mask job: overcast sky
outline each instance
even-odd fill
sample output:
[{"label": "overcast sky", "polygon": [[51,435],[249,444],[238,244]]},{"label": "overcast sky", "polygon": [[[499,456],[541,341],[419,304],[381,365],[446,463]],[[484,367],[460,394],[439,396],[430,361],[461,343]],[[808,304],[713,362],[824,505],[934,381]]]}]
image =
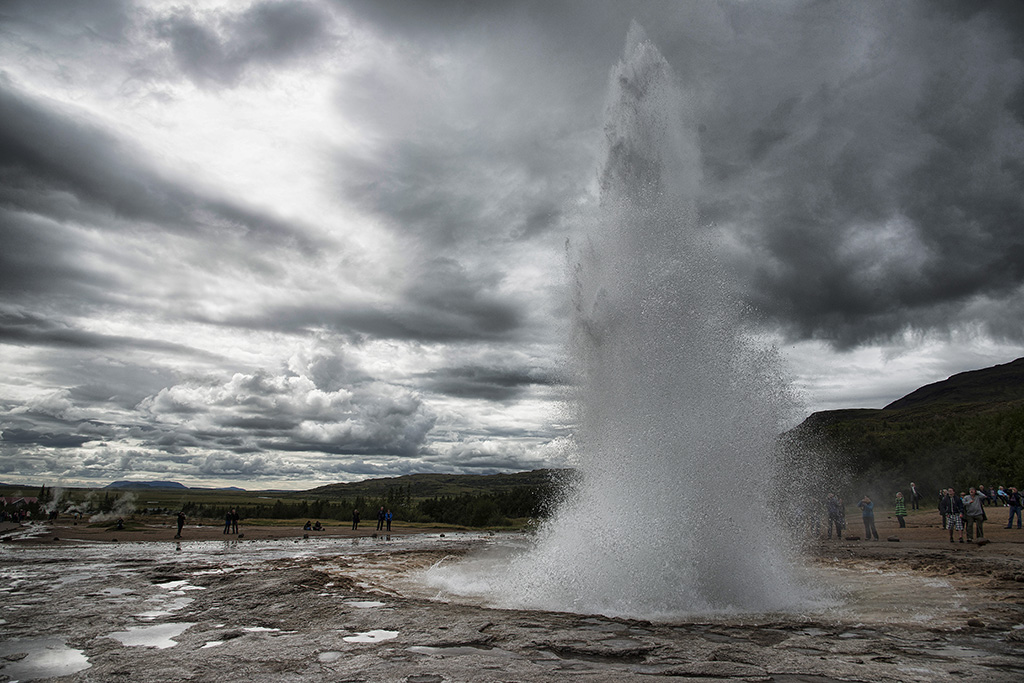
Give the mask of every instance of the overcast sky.
[{"label": "overcast sky", "polygon": [[634,19],[671,63],[697,111],[702,157],[701,222],[727,245],[725,263],[748,307],[750,331],[778,345],[806,414],[821,409],[883,406],[922,385],[1024,355],[1024,5],[1014,2],[602,1],[448,2],[420,1],[175,2],[2,0],[0,21],[0,481],[75,485],[125,479],[168,479],[188,484],[304,488],[321,483],[420,472],[490,473],[563,465],[567,239],[595,199],[609,79]]}]

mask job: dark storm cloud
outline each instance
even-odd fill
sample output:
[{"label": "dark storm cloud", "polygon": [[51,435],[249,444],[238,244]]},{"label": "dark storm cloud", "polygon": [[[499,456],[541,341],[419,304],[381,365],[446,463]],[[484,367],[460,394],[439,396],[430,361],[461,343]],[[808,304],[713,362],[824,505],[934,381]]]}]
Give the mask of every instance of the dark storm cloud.
[{"label": "dark storm cloud", "polygon": [[200,86],[233,86],[241,79],[248,67],[269,64],[284,64],[313,54],[337,41],[326,28],[331,16],[321,7],[307,2],[259,2],[238,13],[218,13],[211,22],[207,15],[199,16],[193,8],[179,8],[169,17],[156,20],[154,29],[159,37],[168,41],[177,64],[185,75]]},{"label": "dark storm cloud", "polygon": [[83,2],[79,0],[51,0],[41,3],[34,0],[5,0],[0,9],[0,25],[11,31],[22,30],[47,34],[56,33],[63,36],[69,33],[90,35],[105,41],[120,42],[130,24],[129,12],[132,4],[129,0],[105,0],[98,2]]},{"label": "dark storm cloud", "polygon": [[133,349],[155,350],[195,357],[218,358],[213,355],[185,345],[159,340],[100,334],[78,329],[64,321],[52,319],[33,313],[0,306],[0,343],[30,346],[47,346],[83,350],[114,350],[123,351]]},{"label": "dark storm cloud", "polygon": [[33,430],[14,428],[9,428],[2,431],[0,438],[7,445],[34,445],[55,448],[75,448],[92,439],[92,437],[87,437],[71,434],[63,434],[41,433]]},{"label": "dark storm cloud", "polygon": [[[54,228],[53,222],[39,215],[27,215],[23,212],[0,207],[0,238],[4,242],[0,253],[0,290],[10,295],[27,293],[42,294],[77,289],[82,296],[104,298],[103,292],[116,288],[120,284],[114,275],[89,268],[77,257],[86,245],[67,232]],[[0,186],[0,196],[7,194]]]},{"label": "dark storm cloud", "polygon": [[556,385],[559,380],[546,371],[530,368],[501,368],[488,365],[486,366],[467,366],[441,369],[421,376],[420,386],[425,390],[432,391],[459,398],[478,399],[490,401],[510,401],[518,398],[531,387]]},{"label": "dark storm cloud", "polygon": [[[1021,34],[1004,21],[1005,5],[989,4],[955,18],[948,4],[910,3],[724,3],[720,33],[729,43],[699,42],[709,53],[690,52],[687,64],[679,40],[665,40],[667,55],[698,95],[705,173],[702,214],[743,243],[734,264],[743,275],[743,293],[768,325],[782,328],[792,340],[822,339],[844,349],[904,334],[907,330],[944,332],[978,323],[1024,340],[1024,328],[1005,329],[1024,279],[1024,197],[1019,159],[1024,151],[1024,132],[1016,109],[1024,79],[1021,62]],[[664,25],[649,28],[659,46]],[[979,320],[979,300],[991,302]]]},{"label": "dark storm cloud", "polygon": [[522,305],[519,301],[490,292],[485,282],[471,280],[453,263],[446,259],[438,259],[422,267],[422,272],[393,300],[373,307],[363,302],[339,302],[334,305],[298,302],[293,305],[270,307],[257,317],[233,317],[223,321],[227,325],[257,329],[300,330],[313,331],[326,329],[343,334],[368,338],[431,342],[472,341],[504,339],[517,334],[524,323]]},{"label": "dark storm cloud", "polygon": [[[573,75],[594,89],[603,89],[630,19],[637,19],[677,71],[699,119],[704,160],[702,215],[743,245],[732,254],[744,296],[767,326],[782,329],[791,340],[821,339],[843,349],[916,331],[941,333],[979,323],[996,335],[1024,340],[1024,326],[1011,323],[1024,279],[1024,121],[1023,12],[1015,3],[794,3],[488,3],[486,8],[443,2],[435,18],[404,11],[401,3],[356,3],[356,12],[429,54],[445,43],[452,23],[466,35],[501,22],[517,40],[527,35],[540,55],[576,58]],[[455,96],[450,91],[425,100],[417,115],[434,121],[428,137],[401,125],[373,161],[345,159],[346,168],[355,169],[346,187],[352,196],[407,230],[445,244],[458,244],[471,234],[503,234],[485,227],[503,196],[474,162],[473,148],[487,149],[486,158],[529,167],[518,132],[502,127],[493,92],[446,134],[446,110],[437,100]],[[523,104],[550,105],[542,85],[546,76],[527,55],[505,60],[498,39],[481,52],[494,78],[502,78]],[[553,217],[523,234],[561,229],[560,212],[543,210],[548,198],[538,194],[497,214],[502,227],[530,215]],[[388,73],[365,81],[384,85],[376,95],[354,99],[382,105],[401,104],[401,97],[388,94]],[[575,98],[577,123],[599,113],[599,100]],[[478,93],[483,87],[469,71],[454,86]],[[573,187],[553,187],[561,206]],[[523,85],[518,72],[533,74],[535,83]],[[586,178],[580,165],[572,175]]]}]

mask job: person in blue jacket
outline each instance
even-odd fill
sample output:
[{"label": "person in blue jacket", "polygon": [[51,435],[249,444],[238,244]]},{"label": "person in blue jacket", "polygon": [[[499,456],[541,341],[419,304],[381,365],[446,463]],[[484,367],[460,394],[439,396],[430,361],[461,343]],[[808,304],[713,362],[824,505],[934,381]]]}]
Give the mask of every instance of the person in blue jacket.
[{"label": "person in blue jacket", "polygon": [[865,531],[865,540],[879,540],[879,536],[877,530],[874,517],[873,504],[867,495],[857,504],[862,511],[862,519]]}]

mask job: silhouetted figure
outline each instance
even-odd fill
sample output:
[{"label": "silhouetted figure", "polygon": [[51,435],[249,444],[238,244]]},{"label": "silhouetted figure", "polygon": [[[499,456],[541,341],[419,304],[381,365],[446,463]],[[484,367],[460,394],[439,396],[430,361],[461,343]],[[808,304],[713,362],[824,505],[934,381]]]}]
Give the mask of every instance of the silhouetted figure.
[{"label": "silhouetted figure", "polygon": [[232,533],[238,534],[239,530],[239,522],[240,516],[236,509],[232,508],[230,513],[231,515],[231,523]]},{"label": "silhouetted figure", "polygon": [[1007,524],[1005,528],[1011,528],[1015,516],[1016,517],[1018,530],[1022,528],[1021,522],[1022,512],[1022,508],[1024,508],[1024,498],[1016,487],[1010,487],[1008,494],[1009,516]]},{"label": "silhouetted figure", "polygon": [[834,494],[829,494],[826,501],[826,509],[828,520],[828,538],[831,539],[833,527],[835,528],[837,539],[842,539],[842,532],[845,527],[845,511],[841,500]]},{"label": "silhouetted figure", "polygon": [[360,519],[359,511],[354,508],[352,516],[352,530],[357,530]]},{"label": "silhouetted figure", "polygon": [[385,522],[385,515],[386,515],[384,507],[381,507],[377,514],[377,526],[376,528],[378,531],[383,530]]},{"label": "silhouetted figure", "polygon": [[223,534],[229,534],[230,532],[232,520],[232,513],[233,512],[229,511],[225,513],[225,520]]},{"label": "silhouetted figure", "polygon": [[183,511],[179,511],[177,515],[177,533],[175,538],[181,538],[182,529],[185,522],[186,517]]},{"label": "silhouetted figure", "polygon": [[910,493],[911,509],[915,510],[919,509],[919,503],[922,497],[921,493],[918,491],[914,482],[910,482]]},{"label": "silhouetted figure", "polygon": [[307,521],[303,527],[303,530],[306,531],[312,530],[312,526],[310,521],[308,519]]}]

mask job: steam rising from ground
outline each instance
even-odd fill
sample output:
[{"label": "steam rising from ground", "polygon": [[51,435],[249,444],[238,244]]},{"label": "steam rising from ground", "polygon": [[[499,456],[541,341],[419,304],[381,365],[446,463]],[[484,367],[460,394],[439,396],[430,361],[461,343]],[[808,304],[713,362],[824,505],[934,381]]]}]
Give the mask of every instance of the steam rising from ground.
[{"label": "steam rising from ground", "polygon": [[654,618],[726,611],[764,612],[793,608],[804,591],[795,581],[790,545],[778,524],[763,524],[770,512],[769,489],[776,483],[774,445],[788,407],[775,355],[744,338],[737,306],[718,266],[710,238],[702,233],[695,209],[701,165],[696,126],[672,69],[638,26],[631,27],[623,59],[612,72],[607,126],[608,154],[601,178],[601,212],[572,250],[574,297],[572,356],[578,364],[576,448],[581,479],[526,552],[431,570],[429,580],[449,593],[474,594],[502,606]]}]

